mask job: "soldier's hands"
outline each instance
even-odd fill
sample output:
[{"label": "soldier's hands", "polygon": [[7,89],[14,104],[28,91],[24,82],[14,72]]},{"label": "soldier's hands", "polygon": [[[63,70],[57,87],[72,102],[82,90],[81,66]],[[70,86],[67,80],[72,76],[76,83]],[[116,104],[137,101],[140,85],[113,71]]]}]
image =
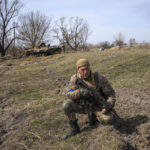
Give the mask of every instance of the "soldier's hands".
[{"label": "soldier's hands", "polygon": [[102,110],[103,115],[104,114],[108,111],[104,108]]},{"label": "soldier's hands", "polygon": [[92,95],[91,91],[88,90],[84,88],[80,88],[79,91],[82,97],[83,95],[84,98],[88,98],[89,96],[93,96]]},{"label": "soldier's hands", "polygon": [[109,112],[112,108],[112,104],[108,103],[109,105],[109,107],[105,108],[107,107],[103,106],[102,111],[103,114],[105,114]]}]

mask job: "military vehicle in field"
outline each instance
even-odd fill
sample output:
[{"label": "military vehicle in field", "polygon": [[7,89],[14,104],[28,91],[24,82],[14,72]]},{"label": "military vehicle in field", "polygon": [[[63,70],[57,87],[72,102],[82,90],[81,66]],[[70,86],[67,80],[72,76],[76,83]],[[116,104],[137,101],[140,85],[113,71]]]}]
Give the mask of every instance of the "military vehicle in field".
[{"label": "military vehicle in field", "polygon": [[46,46],[45,43],[41,43],[38,47],[36,47],[29,49],[25,51],[26,56],[47,56],[55,54],[61,53],[62,49],[59,47],[50,47],[50,45]]}]

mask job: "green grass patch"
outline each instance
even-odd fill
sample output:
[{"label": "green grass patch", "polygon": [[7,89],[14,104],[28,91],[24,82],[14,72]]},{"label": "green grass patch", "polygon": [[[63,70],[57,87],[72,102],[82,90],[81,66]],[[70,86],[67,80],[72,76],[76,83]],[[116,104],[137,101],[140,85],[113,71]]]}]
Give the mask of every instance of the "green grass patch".
[{"label": "green grass patch", "polygon": [[[97,134],[98,130],[94,130],[94,135],[91,131],[82,133],[66,140],[60,140],[60,137],[69,130],[69,126],[61,107],[62,101],[66,99],[66,97],[60,95],[60,93],[56,90],[63,90],[64,86],[58,77],[64,78],[70,80],[71,75],[76,73],[76,61],[80,58],[86,58],[90,61],[92,70],[97,71],[101,74],[107,77],[111,84],[116,88],[131,88],[148,89],[150,84],[150,49],[140,50],[133,49],[125,51],[121,50],[115,51],[93,52],[81,52],[62,54],[52,56],[35,58],[30,57],[25,59],[15,60],[15,65],[7,72],[0,78],[1,83],[0,86],[0,97],[4,97],[8,95],[14,96],[18,98],[12,106],[17,110],[27,110],[29,115],[28,126],[24,126],[20,128],[16,135],[14,135],[14,139],[18,142],[23,143],[19,150],[25,149],[25,145],[28,149],[37,150],[48,150],[52,149],[56,150],[60,149],[65,150],[74,150],[76,149],[81,150],[90,149],[115,150],[119,149],[119,145],[127,145],[118,136],[111,132],[107,132],[107,127],[101,132]],[[123,109],[129,106],[124,105],[122,109]],[[121,108],[117,107],[118,111]],[[124,110],[121,111],[125,114]],[[3,112],[2,108],[0,112]]]}]

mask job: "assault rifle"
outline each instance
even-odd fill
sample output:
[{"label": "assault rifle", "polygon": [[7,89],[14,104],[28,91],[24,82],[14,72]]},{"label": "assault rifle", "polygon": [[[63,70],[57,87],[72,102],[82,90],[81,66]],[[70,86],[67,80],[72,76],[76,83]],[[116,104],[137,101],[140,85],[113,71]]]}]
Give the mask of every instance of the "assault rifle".
[{"label": "assault rifle", "polygon": [[122,120],[118,115],[117,113],[112,107],[100,94],[97,90],[93,88],[88,86],[85,82],[81,81],[83,80],[79,78],[77,78],[76,83],[78,85],[80,85],[85,88],[89,90],[90,91],[91,91],[93,98],[93,103],[96,104],[101,104],[105,107],[103,108],[106,108],[107,112],[111,111],[119,122],[120,121]]}]

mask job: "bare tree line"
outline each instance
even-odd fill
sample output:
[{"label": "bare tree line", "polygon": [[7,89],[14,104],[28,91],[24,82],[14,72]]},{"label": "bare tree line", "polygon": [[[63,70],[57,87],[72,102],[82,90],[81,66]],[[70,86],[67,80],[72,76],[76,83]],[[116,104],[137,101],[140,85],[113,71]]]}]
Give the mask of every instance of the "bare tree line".
[{"label": "bare tree line", "polygon": [[20,26],[18,29],[18,36],[20,39],[22,44],[26,47],[28,47],[33,48],[41,43],[46,43],[51,42],[50,40],[51,38],[56,41],[57,39],[59,45],[62,47],[65,53],[66,49],[77,50],[82,47],[83,48],[85,48],[87,43],[86,44],[89,34],[89,26],[85,20],[81,18],[77,17],[75,18],[71,17],[67,20],[65,17],[61,17],[59,20],[55,21],[54,27],[52,27],[52,19],[44,15],[37,11],[38,12],[31,12],[27,14],[23,15],[21,15],[19,20]]},{"label": "bare tree line", "polygon": [[[23,6],[20,0],[1,0],[0,3],[0,50],[1,56],[5,56],[7,51],[12,45],[13,41],[17,39],[17,44],[27,48],[33,48],[43,42],[46,43],[51,42],[50,40],[52,39],[56,41],[57,41],[58,45],[62,46],[64,53],[66,49],[77,50],[80,48],[85,48],[87,43],[86,44],[89,34],[89,27],[88,23],[84,19],[77,17],[75,18],[71,17],[67,20],[65,17],[61,17],[59,20],[55,21],[54,28],[52,25],[52,18],[46,16],[38,11],[36,12],[28,12],[30,13],[20,15],[17,21],[17,24],[13,25],[13,20],[18,17],[19,13],[19,11],[22,7]],[[16,30],[15,37],[13,34],[14,27]]]},{"label": "bare tree line", "polygon": [[[56,42],[62,48],[63,52],[66,52],[67,50],[71,50],[75,51],[80,49],[87,49],[87,41],[90,34],[90,29],[89,25],[85,19],[77,17],[69,17],[71,18],[62,17],[54,22],[54,25],[51,17],[46,16],[38,11],[34,12],[30,12],[19,16],[19,12],[23,5],[21,1],[22,0],[0,0],[0,50],[1,56],[5,56],[8,49],[12,49],[13,45],[12,43],[16,40],[17,40],[17,45],[22,47],[29,48],[33,48],[36,46],[40,45],[42,43],[48,43],[52,42],[52,40]],[[101,42],[100,45],[105,48],[109,48],[113,45],[117,45],[121,48],[123,46],[124,42],[124,37],[122,33],[120,33],[116,36],[114,36],[115,41],[111,46],[109,42],[105,41],[106,42]],[[129,40],[130,46],[133,46],[135,42],[135,38],[133,38]],[[14,19],[17,19],[17,23],[13,24]],[[14,29],[16,31],[13,33]]]}]

